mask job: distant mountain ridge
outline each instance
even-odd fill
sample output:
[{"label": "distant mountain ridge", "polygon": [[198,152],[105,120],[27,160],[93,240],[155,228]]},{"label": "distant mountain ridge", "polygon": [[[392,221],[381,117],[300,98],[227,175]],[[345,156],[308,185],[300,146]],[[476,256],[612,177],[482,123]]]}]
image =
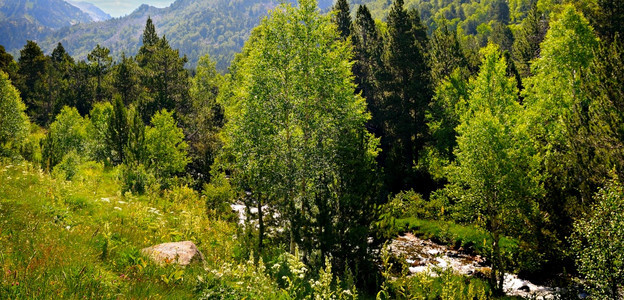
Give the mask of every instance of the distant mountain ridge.
[{"label": "distant mountain ridge", "polygon": [[9,50],[19,47],[20,49],[26,42],[26,40],[38,40],[57,29],[81,23],[87,23],[92,21],[91,17],[78,8],[62,0],[0,0],[0,44],[4,46]]},{"label": "distant mountain ridge", "polygon": [[91,3],[82,1],[75,1],[65,0],[65,1],[74,6],[78,8],[89,15],[94,22],[103,21],[108,20],[112,18],[110,15],[99,8],[95,5]]},{"label": "distant mountain ridge", "polygon": [[[58,30],[48,35],[39,45],[49,54],[60,41],[71,56],[83,59],[98,44],[109,48],[114,58],[119,58],[122,52],[128,55],[135,55],[141,44],[142,33],[148,16],[152,18],[159,36],[165,35],[174,49],[180,49],[181,55],[187,55],[190,67],[194,67],[200,57],[209,52],[220,70],[225,70],[236,52],[240,51],[251,31],[269,11],[279,5],[280,0],[178,0],[165,8],[158,8],[144,4],[127,16],[91,24],[83,23]],[[333,4],[333,0],[323,0],[319,2],[320,8],[326,10]],[[290,0],[287,2],[296,3],[296,0]]]}]

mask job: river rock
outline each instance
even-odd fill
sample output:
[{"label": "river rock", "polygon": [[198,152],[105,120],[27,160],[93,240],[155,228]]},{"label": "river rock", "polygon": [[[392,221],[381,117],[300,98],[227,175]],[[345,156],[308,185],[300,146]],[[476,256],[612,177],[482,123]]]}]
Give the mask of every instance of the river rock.
[{"label": "river rock", "polygon": [[527,293],[531,291],[529,286],[525,285],[524,285],[518,289],[520,291],[527,292]]},{"label": "river rock", "polygon": [[193,242],[189,241],[183,241],[181,242],[172,242],[155,245],[141,250],[141,253],[151,258],[152,260],[161,265],[166,264],[175,263],[184,266],[194,262],[200,262],[204,261],[204,257]]}]

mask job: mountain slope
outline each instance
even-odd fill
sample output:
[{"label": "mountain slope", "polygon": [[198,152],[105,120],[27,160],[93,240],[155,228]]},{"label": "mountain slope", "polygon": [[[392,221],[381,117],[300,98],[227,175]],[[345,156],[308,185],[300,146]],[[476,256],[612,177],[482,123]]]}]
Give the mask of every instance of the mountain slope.
[{"label": "mountain slope", "polygon": [[9,51],[13,49],[20,48],[26,43],[26,40],[37,40],[56,29],[74,24],[91,22],[91,17],[76,7],[69,4],[62,0],[0,0],[0,44],[6,47]]},{"label": "mountain slope", "polygon": [[[68,28],[64,28],[51,34],[40,46],[48,53],[55,47],[58,42],[62,42],[66,50],[73,56],[79,58],[84,58],[98,44],[110,48],[113,56],[117,58],[124,52],[129,55],[135,55],[140,46],[143,29],[147,18],[151,15],[159,36],[165,35],[173,48],[180,49],[180,53],[187,56],[189,60],[188,66],[193,67],[200,57],[208,53],[217,61],[219,69],[223,70],[228,66],[235,53],[239,51],[254,27],[258,25],[261,18],[267,15],[268,10],[275,8],[281,2],[277,0],[213,0],[209,1],[199,0],[178,0],[166,8],[159,8],[143,5],[129,15],[94,24],[81,24]],[[319,2],[324,10],[332,4],[332,0],[324,0]]]},{"label": "mountain slope", "polygon": [[104,21],[112,18],[111,16],[93,4],[91,3],[79,1],[72,1],[66,0],[66,2],[67,2],[74,6],[78,8],[89,15],[93,21],[97,22],[100,21]]}]

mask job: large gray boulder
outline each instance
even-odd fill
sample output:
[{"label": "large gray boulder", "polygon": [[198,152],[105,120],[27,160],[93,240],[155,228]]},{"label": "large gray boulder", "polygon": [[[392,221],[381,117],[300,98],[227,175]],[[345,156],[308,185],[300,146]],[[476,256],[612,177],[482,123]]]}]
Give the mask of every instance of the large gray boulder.
[{"label": "large gray boulder", "polygon": [[155,245],[141,250],[141,253],[151,258],[152,260],[161,265],[175,263],[184,266],[194,262],[203,262],[204,258],[203,254],[198,249],[194,243],[190,241],[183,241],[181,242],[174,242]]}]

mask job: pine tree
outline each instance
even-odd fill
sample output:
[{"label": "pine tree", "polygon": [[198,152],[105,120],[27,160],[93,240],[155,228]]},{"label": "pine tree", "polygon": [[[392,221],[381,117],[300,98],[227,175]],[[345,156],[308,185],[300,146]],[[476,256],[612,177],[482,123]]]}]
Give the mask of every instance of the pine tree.
[{"label": "pine tree", "polygon": [[512,52],[514,58],[518,63],[518,67],[520,74],[524,77],[531,75],[531,61],[539,57],[540,51],[540,45],[546,35],[547,27],[547,22],[540,11],[538,10],[537,1],[534,1],[530,10],[526,18],[522,22],[513,43]]},{"label": "pine tree", "polygon": [[598,6],[597,15],[594,22],[597,33],[608,41],[613,41],[618,34],[621,38],[624,33],[624,1],[618,0],[598,0],[597,2]]},{"label": "pine tree", "polygon": [[333,20],[337,27],[341,37],[346,40],[351,36],[352,26],[352,21],[350,12],[350,8],[347,0],[337,0],[333,8],[335,15],[333,16]]},{"label": "pine tree", "polygon": [[151,56],[155,50],[153,49],[156,47],[160,40],[156,32],[156,30],[151,18],[152,17],[148,17],[145,28],[144,29],[142,41],[142,45],[138,52],[137,57],[138,62],[140,67],[145,67],[150,60]]},{"label": "pine tree", "polygon": [[104,98],[109,96],[107,91],[108,89],[104,84],[105,81],[104,78],[108,73],[112,64],[112,58],[110,55],[110,50],[97,44],[95,48],[88,54],[87,58],[90,63],[92,71],[96,78],[95,100],[99,102],[103,100]]},{"label": "pine tree", "polygon": [[449,31],[447,24],[445,22],[435,30],[432,35],[429,46],[429,53],[432,82],[436,85],[440,84],[442,80],[451,74],[456,68],[465,69],[468,67],[467,61],[460,44],[455,31]]},{"label": "pine tree", "polygon": [[109,147],[113,152],[112,162],[119,164],[124,162],[126,158],[125,152],[128,141],[128,120],[127,111],[120,97],[114,97],[113,102],[113,111],[110,118],[109,123],[107,139]]},{"label": "pine tree", "polygon": [[183,67],[187,61],[186,56],[180,57],[179,51],[171,48],[167,39],[163,36],[157,44],[151,60],[144,68],[145,72],[144,82],[148,83],[147,87],[153,97],[153,101],[147,105],[147,111],[142,113],[144,117],[153,115],[156,112],[165,109],[181,114],[187,114],[190,107],[189,86],[189,76],[188,71]]},{"label": "pine tree", "polygon": [[145,99],[145,103],[140,103],[139,107],[145,122],[149,122],[152,115],[158,111],[166,109],[183,115],[187,113],[190,108],[189,85],[189,73],[183,68],[187,61],[186,56],[180,57],[179,51],[171,48],[166,37],[160,38],[156,35],[155,28],[150,17],[148,19],[143,36],[143,44],[139,51],[136,58],[138,65],[142,68],[141,77],[142,85],[146,87],[150,97]]},{"label": "pine tree", "polygon": [[2,71],[8,74],[10,80],[11,79],[15,83],[17,79],[18,67],[17,63],[15,62],[13,56],[5,50],[4,46],[0,45],[0,71]]},{"label": "pine tree", "polygon": [[141,86],[140,77],[140,70],[137,63],[132,57],[127,57],[124,52],[122,54],[121,61],[113,68],[113,86],[117,92],[121,97],[124,104],[127,105],[134,102],[140,108],[144,88]]},{"label": "pine tree", "polygon": [[427,131],[425,121],[425,111],[429,104],[431,97],[430,75],[422,45],[427,42],[422,40],[426,34],[421,33],[424,27],[420,24],[415,24],[417,13],[408,14],[403,5],[403,0],[396,0],[392,5],[388,18],[388,30],[384,58],[384,63],[387,75],[384,85],[384,135],[381,140],[382,149],[381,160],[386,172],[386,183],[390,191],[394,192],[414,186],[418,177],[414,168],[418,158],[418,154],[425,144]]},{"label": "pine tree", "polygon": [[69,85],[70,89],[69,97],[67,97],[68,102],[64,104],[71,106],[76,107],[82,115],[86,115],[92,108],[93,101],[95,96],[95,87],[91,75],[91,68],[85,61],[81,61],[72,66],[70,74]]},{"label": "pine tree", "polygon": [[382,77],[383,67],[382,57],[383,49],[383,40],[373,19],[368,8],[364,5],[360,5],[357,11],[352,38],[354,46],[354,60],[353,70],[356,86],[356,94],[361,92],[362,96],[366,99],[368,108],[372,116],[367,125],[368,131],[380,137],[382,133],[382,112],[381,101],[382,93],[380,89],[379,79]]},{"label": "pine tree", "polygon": [[50,74],[49,79],[49,95],[54,95],[54,105],[52,114],[56,115],[64,105],[70,105],[74,100],[72,98],[73,92],[70,88],[71,73],[75,66],[74,60],[65,50],[62,44],[58,43],[50,56],[51,64],[48,73]]},{"label": "pine tree", "polygon": [[46,72],[49,62],[37,44],[32,41],[28,41],[24,48],[20,52],[20,57],[18,63],[19,68],[17,86],[27,107],[27,113],[38,125],[47,125],[50,119],[48,113],[45,109],[47,106],[45,102],[47,98],[46,93],[48,91],[47,84]]}]

